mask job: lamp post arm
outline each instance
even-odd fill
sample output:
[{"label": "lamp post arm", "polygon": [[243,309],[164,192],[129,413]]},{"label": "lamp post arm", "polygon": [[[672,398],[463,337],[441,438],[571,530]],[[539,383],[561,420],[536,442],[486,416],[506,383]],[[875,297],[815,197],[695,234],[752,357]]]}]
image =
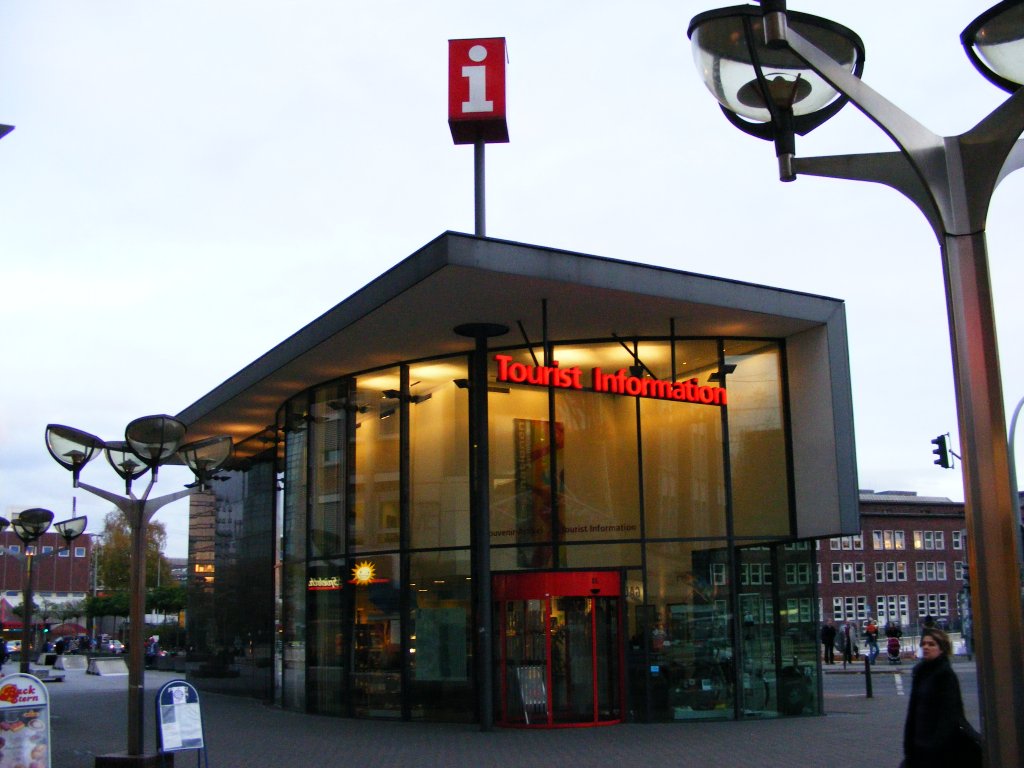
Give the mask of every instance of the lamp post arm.
[{"label": "lamp post arm", "polygon": [[799,157],[793,158],[793,169],[798,174],[877,183],[885,185],[898,191],[915,204],[928,221],[941,245],[943,234],[942,220],[934,199],[915,170],[906,154],[899,152],[889,152],[803,158]]},{"label": "lamp post arm", "polygon": [[117,494],[79,481],[78,487],[99,497],[115,505],[120,511],[130,514],[141,506],[144,511],[146,522],[160,509],[168,504],[193,494],[197,488],[187,488],[152,499],[147,498],[150,486],[141,499],[135,499]]},{"label": "lamp post arm", "polygon": [[1019,88],[973,128],[958,139],[962,147],[968,171],[978,176],[988,183],[988,190],[994,189],[997,183],[1021,167],[1024,160],[1019,139],[1024,127],[1024,89]]},{"label": "lamp post arm", "polygon": [[188,497],[198,490],[198,486],[187,488],[152,499],[144,499],[142,502],[146,522],[148,522],[157,511],[164,506],[175,501]]},{"label": "lamp post arm", "polygon": [[95,495],[115,505],[121,511],[129,514],[134,507],[135,501],[132,499],[85,483],[79,482],[77,487]]},{"label": "lamp post arm", "polygon": [[910,154],[929,153],[942,146],[942,138],[934,133],[862,80],[846,70],[830,57],[789,26],[786,33],[786,42],[791,50],[834,88],[846,96],[867,116],[892,138],[895,143]]},{"label": "lamp post arm", "polygon": [[997,181],[997,186],[1005,178],[1015,171],[1024,167],[1024,140],[1019,140],[1014,143],[1000,172]]},{"label": "lamp post arm", "polygon": [[[937,234],[967,235],[983,231],[992,194],[1001,179],[1021,166],[1021,151],[1015,147],[1024,126],[1024,89],[1019,89],[972,129],[960,137],[944,138],[933,133],[915,119],[840,65],[792,28],[787,28],[785,36],[786,43],[795,54],[881,128],[909,158],[911,165],[920,177],[924,188],[941,216],[942,228]],[[908,195],[929,219],[935,229],[933,218],[914,196]]]},{"label": "lamp post arm", "polygon": [[[835,89],[849,98],[852,103],[885,132],[906,155],[934,204],[928,207],[938,210],[943,224],[937,235],[941,239],[943,232],[968,233],[978,228],[960,224],[968,211],[962,183],[955,185],[951,183],[953,179],[962,179],[962,168],[953,173],[949,172],[950,154],[946,139],[929,130],[914,118],[841,66],[812,43],[789,27],[786,33],[786,43],[792,51]],[[926,209],[914,200],[935,229],[934,224]]]}]

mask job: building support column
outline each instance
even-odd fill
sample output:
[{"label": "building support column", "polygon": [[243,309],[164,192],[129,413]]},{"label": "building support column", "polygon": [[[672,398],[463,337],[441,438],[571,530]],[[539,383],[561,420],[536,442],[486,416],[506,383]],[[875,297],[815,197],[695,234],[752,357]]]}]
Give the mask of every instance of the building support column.
[{"label": "building support column", "polygon": [[471,574],[473,589],[474,662],[476,685],[477,716],[482,731],[491,730],[494,722],[492,617],[490,551],[488,403],[488,338],[508,333],[508,326],[486,323],[473,323],[455,327],[455,333],[475,339],[475,348],[470,357],[469,398],[471,556]]}]

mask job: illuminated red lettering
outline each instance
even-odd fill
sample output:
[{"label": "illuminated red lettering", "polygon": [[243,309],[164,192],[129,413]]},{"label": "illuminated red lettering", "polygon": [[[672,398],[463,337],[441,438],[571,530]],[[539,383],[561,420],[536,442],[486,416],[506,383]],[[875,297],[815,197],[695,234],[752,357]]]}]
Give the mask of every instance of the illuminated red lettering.
[{"label": "illuminated red lettering", "polygon": [[[676,382],[630,375],[625,367],[613,373],[606,373],[599,366],[591,369],[591,389],[597,392],[721,406],[727,404],[727,390],[717,386],[701,386],[697,378]],[[557,361],[548,366],[531,366],[516,362],[508,355],[494,355],[498,365],[497,380],[577,390],[584,389],[581,379],[582,371],[577,367],[562,369]]]},{"label": "illuminated red lettering", "polygon": [[582,389],[581,375],[582,371],[577,367],[566,369],[560,369],[558,361],[553,361],[551,366],[529,366],[522,363],[514,362],[509,355],[494,355],[498,365],[497,380],[536,385],[572,389]]}]

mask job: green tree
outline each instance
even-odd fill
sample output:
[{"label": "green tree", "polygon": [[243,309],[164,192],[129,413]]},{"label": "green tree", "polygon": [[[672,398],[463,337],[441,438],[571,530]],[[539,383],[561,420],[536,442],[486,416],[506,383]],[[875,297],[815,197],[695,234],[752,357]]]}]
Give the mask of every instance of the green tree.
[{"label": "green tree", "polygon": [[[104,590],[110,592],[125,591],[129,590],[131,550],[131,532],[126,515],[118,509],[107,514],[99,543],[96,547],[98,580]],[[171,568],[163,554],[167,537],[165,525],[152,520],[146,527],[146,582],[148,587],[171,582]]]},{"label": "green tree", "polygon": [[159,587],[148,590],[146,604],[147,612],[165,614],[176,614],[185,609],[187,598],[187,592],[181,584],[175,581],[163,584]]},{"label": "green tree", "polygon": [[86,614],[94,619],[106,616],[129,616],[129,602],[127,590],[107,594],[87,597],[85,603]]},{"label": "green tree", "polygon": [[[38,602],[34,598],[31,602],[32,608],[33,623],[39,621],[40,617],[40,607]],[[14,606],[12,610],[14,614],[20,617],[24,617],[24,603],[19,603],[18,605]]]},{"label": "green tree", "polygon": [[38,615],[38,620],[45,624],[53,623],[53,621],[57,616],[60,606],[58,602],[48,598],[43,600]]},{"label": "green tree", "polygon": [[57,618],[63,623],[67,623],[74,619],[79,618],[86,615],[85,604],[83,600],[75,601],[58,604],[54,612]]}]

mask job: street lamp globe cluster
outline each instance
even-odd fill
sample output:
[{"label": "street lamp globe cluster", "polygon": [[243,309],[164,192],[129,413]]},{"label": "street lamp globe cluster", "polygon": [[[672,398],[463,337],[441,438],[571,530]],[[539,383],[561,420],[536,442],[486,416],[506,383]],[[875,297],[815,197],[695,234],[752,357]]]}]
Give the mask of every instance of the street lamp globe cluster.
[{"label": "street lamp globe cluster", "polygon": [[[165,505],[204,489],[213,476],[231,457],[233,448],[231,438],[226,436],[208,438],[184,444],[187,428],[182,422],[168,415],[152,415],[133,420],[125,429],[124,440],[105,441],[94,435],[69,426],[54,424],[47,425],[45,437],[47,447],[54,460],[72,473],[73,485],[114,504],[127,517],[131,535],[130,602],[129,611],[128,664],[129,678],[127,755],[143,765],[144,660],[143,647],[145,607],[145,530],[156,511]],[[125,496],[120,495],[80,482],[80,475],[84,466],[101,453],[105,455],[109,464],[125,483]],[[157,479],[159,466],[182,462],[196,474],[197,482],[182,490],[154,498],[149,495]],[[149,480],[141,497],[132,492],[132,483],[151,471]]]},{"label": "street lamp globe cluster", "polygon": [[[33,619],[34,592],[33,587],[33,562],[38,555],[32,552],[30,545],[44,535],[50,528],[54,515],[52,511],[41,508],[32,508],[20,512],[12,522],[0,516],[0,533],[9,527],[25,546],[23,558],[25,570],[22,588],[22,643],[19,662],[19,672],[29,674],[35,638],[35,629]],[[59,522],[53,526],[65,541],[65,548],[69,547],[71,542],[84,532],[88,519],[83,516]]]},{"label": "street lamp globe cluster", "polygon": [[[986,765],[1024,765],[1024,612],[1021,587],[1020,508],[1010,463],[985,236],[986,218],[993,193],[1001,181],[1024,164],[1024,0],[1004,0],[965,27],[960,38],[969,60],[986,79],[1012,95],[968,132],[954,137],[937,136],[861,80],[865,48],[855,33],[833,22],[788,10],[786,0],[761,0],[760,6],[738,6],[705,12],[693,18],[688,31],[699,73],[731,123],[750,135],[775,142],[781,181],[807,175],[873,182],[889,186],[910,199],[927,219],[941,245],[961,446],[973,613]],[[795,139],[823,123],[851,102],[892,139],[899,151],[804,158],[796,156]]]}]

